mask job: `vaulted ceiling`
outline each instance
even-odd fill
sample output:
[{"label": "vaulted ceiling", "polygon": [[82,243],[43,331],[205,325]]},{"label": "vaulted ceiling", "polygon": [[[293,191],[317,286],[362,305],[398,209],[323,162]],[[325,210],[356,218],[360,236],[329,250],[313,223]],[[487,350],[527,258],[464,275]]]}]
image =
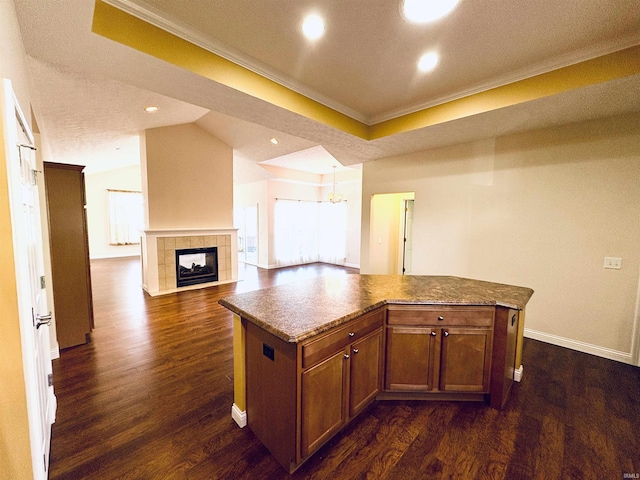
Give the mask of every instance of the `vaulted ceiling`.
[{"label": "vaulted ceiling", "polygon": [[[147,128],[194,121],[234,148],[235,157],[251,164],[288,155],[292,165],[302,168],[324,152],[346,165],[508,133],[640,110],[640,11],[635,0],[522,0],[498,1],[462,0],[448,16],[427,25],[408,22],[401,13],[400,0],[245,0],[176,2],[171,0],[46,1],[14,0],[33,78],[34,110],[54,161],[100,165],[105,169],[127,164],[136,148],[136,133]],[[303,17],[313,10],[326,21],[325,35],[314,42],[307,41],[299,31]],[[424,74],[416,69],[417,59],[426,51],[436,51],[441,58],[433,71]],[[145,105],[159,106],[155,114],[144,113]],[[278,138],[277,147],[268,140]]]}]

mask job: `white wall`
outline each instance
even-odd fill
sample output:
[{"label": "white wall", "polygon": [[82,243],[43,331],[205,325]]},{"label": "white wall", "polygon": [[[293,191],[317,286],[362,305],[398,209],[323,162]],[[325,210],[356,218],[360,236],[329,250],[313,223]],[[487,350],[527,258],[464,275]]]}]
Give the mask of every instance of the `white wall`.
[{"label": "white wall", "polygon": [[[637,338],[634,328],[640,268],[640,114],[545,129],[497,138],[493,141],[471,143],[366,163],[363,172],[363,215],[361,272],[369,273],[375,264],[370,243],[370,199],[373,194],[415,190],[413,273],[455,275],[532,287],[536,291],[527,308],[526,335],[622,361],[632,362],[632,338]],[[623,257],[622,270],[607,270],[602,267],[605,256]]]},{"label": "white wall", "polygon": [[126,167],[99,173],[85,175],[85,184],[87,208],[87,217],[90,258],[103,258],[133,256],[140,255],[140,245],[109,245],[109,207],[107,190],[119,190],[142,191],[140,165]]},{"label": "white wall", "polygon": [[145,170],[143,176],[143,192],[145,197],[148,223],[147,229],[171,229],[230,228],[233,224],[233,153],[231,148],[218,139],[207,133],[194,123],[148,129],[141,138],[142,150],[145,154],[141,162],[141,168]]}]

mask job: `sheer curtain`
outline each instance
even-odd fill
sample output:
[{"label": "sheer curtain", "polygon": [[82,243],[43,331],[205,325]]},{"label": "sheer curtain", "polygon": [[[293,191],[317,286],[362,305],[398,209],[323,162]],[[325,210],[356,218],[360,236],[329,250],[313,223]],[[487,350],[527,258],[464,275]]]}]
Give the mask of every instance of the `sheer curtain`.
[{"label": "sheer curtain", "polygon": [[276,265],[281,266],[308,263],[319,261],[344,264],[346,255],[346,203],[333,204],[328,202],[314,202],[276,199],[274,215],[274,234]]},{"label": "sheer curtain", "polygon": [[344,264],[346,260],[347,217],[347,203],[343,202],[337,203],[323,202],[319,204],[318,218],[319,244],[318,258],[320,262],[336,264]]},{"label": "sheer curtain", "polygon": [[129,191],[108,190],[109,204],[109,243],[112,245],[128,245],[140,243],[140,231],[143,227],[143,198],[141,192]]}]

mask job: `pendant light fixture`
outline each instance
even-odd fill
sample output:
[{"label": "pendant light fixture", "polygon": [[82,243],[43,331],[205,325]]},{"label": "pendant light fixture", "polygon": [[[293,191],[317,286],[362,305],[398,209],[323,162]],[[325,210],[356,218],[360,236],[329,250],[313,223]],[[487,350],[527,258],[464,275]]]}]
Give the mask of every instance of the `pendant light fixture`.
[{"label": "pendant light fixture", "polygon": [[333,189],[332,193],[329,194],[329,201],[332,203],[340,203],[342,200],[342,195],[340,194],[336,194],[336,166],[333,166],[334,171],[333,172]]}]

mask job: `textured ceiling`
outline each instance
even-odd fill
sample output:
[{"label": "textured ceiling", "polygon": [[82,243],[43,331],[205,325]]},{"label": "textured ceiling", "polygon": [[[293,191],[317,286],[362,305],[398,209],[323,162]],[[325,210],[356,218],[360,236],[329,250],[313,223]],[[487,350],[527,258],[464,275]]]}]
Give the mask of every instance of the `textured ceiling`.
[{"label": "textured ceiling", "polygon": [[[375,122],[640,43],[640,11],[635,0],[513,0],[508,2],[461,0],[458,9],[436,24],[417,26],[403,21],[396,1],[383,0],[325,1],[296,0],[226,1],[113,0],[116,4],[187,39],[209,46],[212,50],[328,106],[367,123]],[[233,147],[236,157],[244,163],[259,162],[322,145],[322,150],[344,165],[533,128],[640,110],[640,74],[431,126],[368,141],[261,100],[90,32],[94,6],[91,0],[62,1],[14,0],[33,77],[36,116],[55,161],[90,164],[108,158],[101,168],[111,168],[127,161],[113,157],[136,156],[132,136],[146,128],[194,121]],[[313,7],[327,17],[327,34],[311,47],[298,34],[302,14]],[[443,59],[431,75],[416,75],[415,60],[425,49],[437,48]],[[157,103],[161,110],[152,117],[142,112],[143,105]],[[276,148],[267,141],[275,136],[281,141]]]}]

